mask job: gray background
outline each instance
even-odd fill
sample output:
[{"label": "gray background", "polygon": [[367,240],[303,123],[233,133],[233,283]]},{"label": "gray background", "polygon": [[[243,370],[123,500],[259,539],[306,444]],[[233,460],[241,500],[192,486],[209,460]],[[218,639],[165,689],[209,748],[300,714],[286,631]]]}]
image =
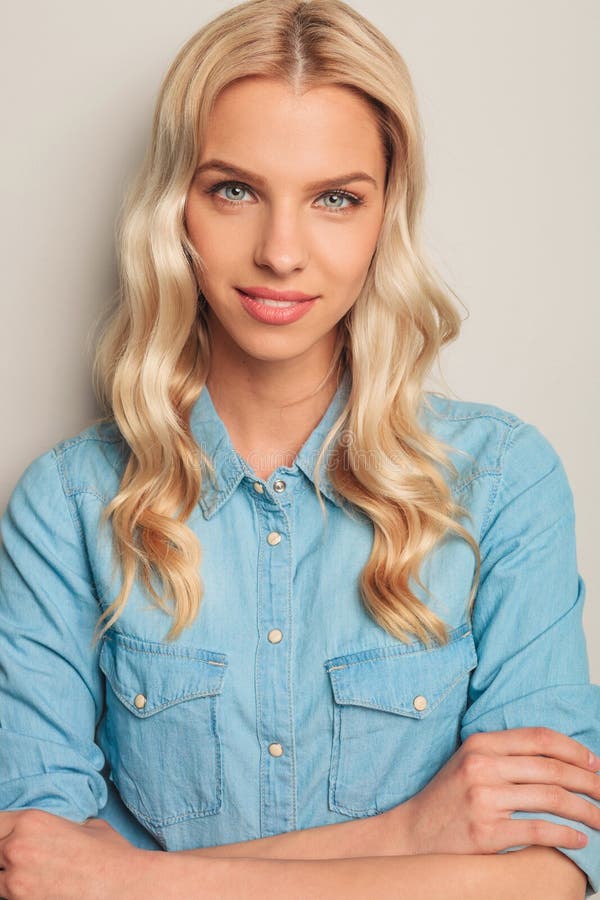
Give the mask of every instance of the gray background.
[{"label": "gray background", "polygon": [[[432,261],[469,311],[460,339],[442,355],[442,374],[455,397],[499,404],[538,426],[562,456],[575,498],[580,569],[587,584],[585,622],[593,681],[600,682],[600,573],[595,534],[599,501],[598,367],[600,200],[599,52],[600,4],[593,0],[452,0],[371,0],[352,3],[393,40],[412,72],[424,123],[428,169],[425,236]],[[113,231],[124,188],[138,165],[149,134],[154,98],[167,67],[182,43],[206,21],[232,4],[227,2],[107,0],[101,5],[80,0],[26,1],[2,6],[0,67],[4,136],[0,149],[2,280],[0,349],[3,450],[0,477],[0,510],[26,464],[61,438],[77,433],[95,413],[90,383],[89,329],[116,289]]]}]

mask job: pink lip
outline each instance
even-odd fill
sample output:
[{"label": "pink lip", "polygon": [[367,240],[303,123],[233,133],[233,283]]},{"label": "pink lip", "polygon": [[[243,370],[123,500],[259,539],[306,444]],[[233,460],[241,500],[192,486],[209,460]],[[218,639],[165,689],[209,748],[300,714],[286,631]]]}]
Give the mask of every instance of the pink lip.
[{"label": "pink lip", "polygon": [[315,299],[315,296],[295,291],[278,291],[262,286],[251,286],[238,288],[238,289],[247,295],[276,301],[293,302],[301,302]]},{"label": "pink lip", "polygon": [[308,314],[316,303],[318,298],[301,301],[289,301],[271,306],[267,305],[262,299],[254,298],[240,289],[236,289],[242,305],[247,314],[259,322],[273,326],[279,326],[293,323]]}]

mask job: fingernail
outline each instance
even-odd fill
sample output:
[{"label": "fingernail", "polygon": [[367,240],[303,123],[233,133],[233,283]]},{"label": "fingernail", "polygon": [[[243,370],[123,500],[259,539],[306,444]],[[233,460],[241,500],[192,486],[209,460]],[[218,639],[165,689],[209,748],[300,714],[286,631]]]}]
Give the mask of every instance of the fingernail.
[{"label": "fingernail", "polygon": [[589,754],[589,766],[594,768],[596,770],[600,768],[600,758],[591,752]]},{"label": "fingernail", "polygon": [[578,833],[578,837],[577,840],[578,844],[583,846],[583,845],[587,843],[587,837],[586,835],[582,833]]}]

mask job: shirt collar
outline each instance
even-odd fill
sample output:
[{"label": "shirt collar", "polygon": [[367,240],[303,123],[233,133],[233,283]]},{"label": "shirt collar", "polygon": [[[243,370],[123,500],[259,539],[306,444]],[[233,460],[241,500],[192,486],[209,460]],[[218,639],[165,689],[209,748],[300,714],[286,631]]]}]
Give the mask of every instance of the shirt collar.
[{"label": "shirt collar", "polygon": [[[213,463],[217,482],[212,481],[208,470],[203,469],[203,490],[199,502],[205,519],[212,517],[231,495],[242,479],[252,473],[250,467],[235,449],[224,424],[215,408],[206,385],[204,385],[192,409],[190,421],[192,432],[201,449]],[[325,413],[299,451],[291,467],[280,467],[282,472],[300,470],[315,485],[315,464],[325,437],[344,408],[350,393],[352,381],[350,371],[346,368],[334,395]],[[343,500],[334,489],[326,473],[326,467],[333,448],[330,446],[320,468],[320,492],[338,506],[343,506]]]}]

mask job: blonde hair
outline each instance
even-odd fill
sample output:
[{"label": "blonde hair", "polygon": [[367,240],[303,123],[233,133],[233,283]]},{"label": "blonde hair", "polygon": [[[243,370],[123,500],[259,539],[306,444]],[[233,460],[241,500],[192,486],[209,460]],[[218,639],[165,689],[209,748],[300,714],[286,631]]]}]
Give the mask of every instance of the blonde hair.
[{"label": "blonde hair", "polygon": [[317,458],[317,497],[326,516],[318,479],[328,448],[332,448],[326,474],[342,499],[366,514],[375,526],[372,552],[362,572],[359,585],[365,609],[388,633],[405,642],[413,634],[426,643],[448,641],[448,626],[410,588],[411,579],[427,591],[419,576],[422,561],[449,531],[471,544],[477,562],[468,607],[472,607],[481,562],[477,542],[457,520],[468,511],[457,505],[442,470],[458,475],[447,451],[454,450],[419,427],[418,414],[423,403],[431,409],[422,384],[442,346],[458,336],[461,318],[421,251],[419,231],[425,181],[421,126],[410,76],[398,51],[373,25],[340,0],[249,0],[219,15],[186,42],[168,70],[157,101],[151,141],[142,167],[128,194],[120,222],[118,248],[120,280],[118,304],[105,324],[94,363],[94,385],[104,413],[98,421],[114,421],[130,451],[117,494],[103,511],[102,523],[111,520],[115,556],[122,568],[122,589],[98,620],[108,619],[96,640],[118,619],[138,575],[154,603],[174,618],[165,640],[175,640],[197,617],[203,594],[202,547],[186,522],[200,498],[206,474],[214,478],[214,467],[196,442],[190,428],[190,413],[205,383],[210,365],[210,347],[205,309],[196,277],[202,263],[185,230],[184,206],[212,106],[221,90],[237,78],[253,75],[281,78],[297,90],[327,83],[357,91],[375,111],[388,164],[384,218],[377,246],[363,289],[340,324],[330,373],[348,367],[353,381],[347,405],[327,435]]}]

